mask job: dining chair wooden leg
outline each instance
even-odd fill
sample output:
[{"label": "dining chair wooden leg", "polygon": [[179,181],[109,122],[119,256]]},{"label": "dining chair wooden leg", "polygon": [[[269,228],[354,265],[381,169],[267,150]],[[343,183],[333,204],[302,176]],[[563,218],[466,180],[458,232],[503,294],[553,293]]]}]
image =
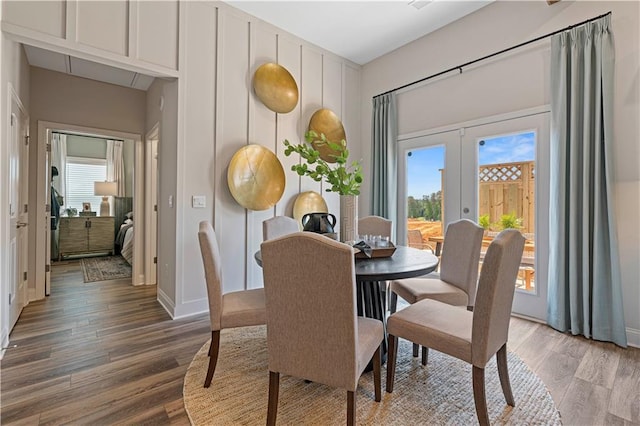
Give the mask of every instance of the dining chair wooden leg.
[{"label": "dining chair wooden leg", "polygon": [[496,356],[497,358],[497,367],[500,381],[505,399],[508,405],[514,407],[515,403],[510,383],[507,360],[507,356],[506,343],[498,351]]},{"label": "dining chair wooden leg", "polygon": [[413,343],[413,357],[418,357],[419,353],[420,344]]},{"label": "dining chair wooden leg", "polygon": [[351,391],[347,391],[347,426],[354,426],[356,418],[356,409],[355,392]]},{"label": "dining chair wooden leg", "polygon": [[475,406],[479,424],[482,426],[486,426],[490,425],[486,403],[485,386],[484,374],[485,369],[473,366],[473,389]]},{"label": "dining chair wooden leg", "polygon": [[425,366],[427,365],[428,361],[428,354],[429,348],[425,346],[422,346],[422,365]]},{"label": "dining chair wooden leg", "polygon": [[279,373],[271,371],[269,373],[269,386],[268,401],[267,422],[267,426],[275,426],[276,422],[278,401],[279,397]]},{"label": "dining chair wooden leg", "polygon": [[389,312],[391,313],[395,313],[397,308],[397,294],[390,290],[389,291],[388,297],[389,303]]},{"label": "dining chair wooden leg", "polygon": [[381,402],[381,350],[380,345],[376,350],[373,356],[373,368],[374,382],[375,402]]},{"label": "dining chair wooden leg", "polygon": [[390,393],[393,392],[394,383],[395,375],[395,369],[397,353],[398,338],[390,334],[388,336],[388,344],[389,344],[387,357],[387,369],[386,388],[386,392]]},{"label": "dining chair wooden leg", "polygon": [[220,338],[220,331],[218,330],[216,331],[212,331],[212,335],[211,342],[208,354],[209,354],[209,362],[208,369],[204,385],[205,388],[209,388],[216,368],[219,352]]}]

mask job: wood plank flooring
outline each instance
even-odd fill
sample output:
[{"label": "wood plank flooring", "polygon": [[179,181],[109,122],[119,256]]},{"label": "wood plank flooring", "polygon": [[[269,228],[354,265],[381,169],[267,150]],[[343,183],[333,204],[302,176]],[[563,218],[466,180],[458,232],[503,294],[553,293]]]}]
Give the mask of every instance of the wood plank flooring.
[{"label": "wood plank flooring", "polygon": [[[34,425],[41,424],[189,424],[182,400],[183,376],[194,354],[210,337],[208,314],[173,322],[156,300],[156,287],[131,287],[128,281],[118,280],[84,284],[79,260],[56,263],[52,273],[52,294],[44,300],[30,303],[25,309],[11,335],[11,343],[19,347],[7,350],[0,366],[0,423]],[[546,384],[560,410],[563,422],[568,425],[640,425],[640,349],[620,349],[614,345],[558,333],[547,326],[513,317],[510,329],[509,350],[516,352]]]}]

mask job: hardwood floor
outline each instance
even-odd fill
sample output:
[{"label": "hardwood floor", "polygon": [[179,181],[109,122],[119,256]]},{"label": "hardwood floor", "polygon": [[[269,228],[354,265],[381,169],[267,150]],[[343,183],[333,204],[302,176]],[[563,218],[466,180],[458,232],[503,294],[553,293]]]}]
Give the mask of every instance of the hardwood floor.
[{"label": "hardwood floor", "polygon": [[4,424],[58,424],[65,423],[88,424],[189,424],[182,400],[183,377],[194,355],[210,336],[209,316],[204,314],[190,319],[173,321],[156,300],[156,286],[132,287],[128,280],[120,280],[84,283],[78,260],[57,263],[52,272],[52,294],[44,300],[30,303],[23,312],[10,337],[12,344],[18,344],[17,348],[7,350],[1,365],[0,421]]},{"label": "hardwood floor", "polygon": [[[126,280],[84,283],[78,260],[57,263],[52,272],[52,295],[42,301],[33,302],[26,307],[11,335],[11,343],[19,347],[7,350],[1,364],[0,423],[5,424],[189,424],[182,400],[183,376],[195,353],[210,337],[208,314],[173,322],[157,301],[155,287],[132,287]],[[620,349],[614,345],[559,333],[544,325],[513,317],[510,329],[509,350],[516,352],[547,385],[560,411],[564,425],[640,425],[640,349]]]}]

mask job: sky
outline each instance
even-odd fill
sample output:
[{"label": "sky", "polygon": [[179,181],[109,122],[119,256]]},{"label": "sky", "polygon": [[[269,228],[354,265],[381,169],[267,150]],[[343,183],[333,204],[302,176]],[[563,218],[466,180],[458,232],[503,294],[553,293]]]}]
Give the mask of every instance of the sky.
[{"label": "sky", "polygon": [[[441,180],[439,169],[444,168],[445,146],[441,145],[420,149],[413,149],[407,159],[407,175],[408,195],[421,200],[423,195],[429,195],[440,190]],[[483,146],[479,144],[478,151],[479,165],[528,161],[535,160],[535,132],[517,134],[485,138]]]}]

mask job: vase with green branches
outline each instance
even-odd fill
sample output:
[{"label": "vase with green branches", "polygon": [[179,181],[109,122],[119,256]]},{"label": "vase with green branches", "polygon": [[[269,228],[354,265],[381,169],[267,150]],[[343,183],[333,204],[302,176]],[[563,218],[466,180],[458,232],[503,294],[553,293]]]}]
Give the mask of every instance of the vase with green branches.
[{"label": "vase with green branches", "polygon": [[[284,155],[288,156],[297,152],[305,162],[293,165],[290,169],[301,176],[308,176],[318,182],[324,181],[330,185],[326,192],[335,192],[341,195],[359,195],[363,178],[361,165],[357,160],[348,164],[349,151],[344,140],[337,142],[329,141],[322,132],[319,136],[314,130],[310,130],[305,133],[305,143],[295,145],[286,140],[284,141],[285,149]],[[327,145],[335,154],[330,154],[335,160],[334,166],[320,157],[320,152],[314,148],[314,144],[319,145]]]},{"label": "vase with green branches", "polygon": [[[285,150],[285,156],[289,156],[293,153],[298,153],[304,161],[291,166],[291,170],[296,172],[300,176],[307,176],[318,182],[326,182],[330,187],[326,188],[326,192],[335,192],[341,196],[340,229],[340,240],[345,242],[357,240],[357,197],[360,193],[360,189],[363,179],[362,167],[358,161],[349,162],[349,153],[345,139],[338,142],[328,140],[324,134],[310,130],[305,133],[305,142],[300,144],[292,144],[288,140],[284,140]],[[320,153],[314,146],[327,145],[333,153],[329,155],[335,159],[335,163],[331,163],[320,157]]]}]

